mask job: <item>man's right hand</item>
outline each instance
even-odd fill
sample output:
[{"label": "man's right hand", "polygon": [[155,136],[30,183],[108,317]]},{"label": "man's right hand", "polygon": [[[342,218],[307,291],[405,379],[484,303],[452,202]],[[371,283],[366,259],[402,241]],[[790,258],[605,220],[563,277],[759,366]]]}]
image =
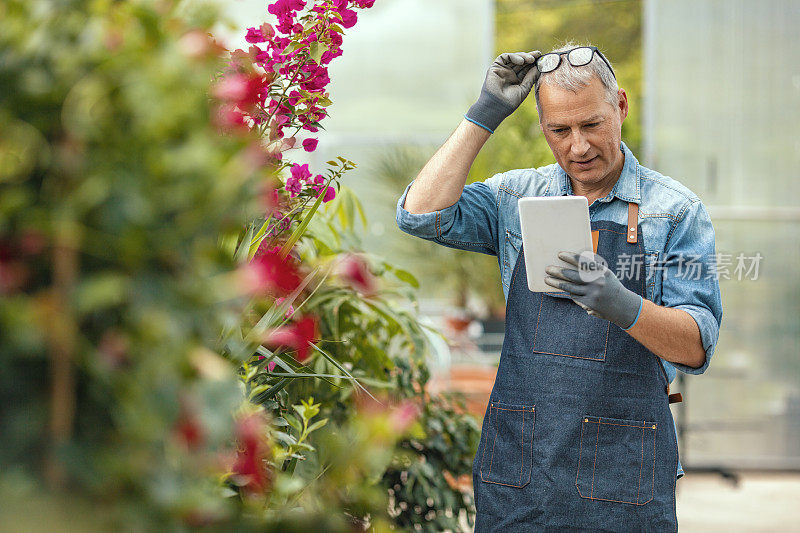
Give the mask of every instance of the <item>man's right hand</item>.
[{"label": "man's right hand", "polygon": [[531,52],[505,53],[497,57],[488,70],[480,95],[476,103],[465,114],[466,118],[493,133],[499,124],[519,107],[531,91],[539,75],[539,71],[535,64],[537,59],[542,55],[538,50]]}]

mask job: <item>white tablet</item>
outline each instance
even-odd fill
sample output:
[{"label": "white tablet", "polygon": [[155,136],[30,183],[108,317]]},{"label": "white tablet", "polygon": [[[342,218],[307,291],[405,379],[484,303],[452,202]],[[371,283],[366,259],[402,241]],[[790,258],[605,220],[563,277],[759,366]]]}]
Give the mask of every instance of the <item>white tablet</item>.
[{"label": "white tablet", "polygon": [[578,253],[593,250],[587,198],[583,196],[549,196],[545,197],[523,197],[518,200],[518,205],[528,286],[532,292],[563,292],[545,283],[544,279],[547,274],[544,269],[550,265],[575,268],[557,257],[558,251],[573,251]]}]

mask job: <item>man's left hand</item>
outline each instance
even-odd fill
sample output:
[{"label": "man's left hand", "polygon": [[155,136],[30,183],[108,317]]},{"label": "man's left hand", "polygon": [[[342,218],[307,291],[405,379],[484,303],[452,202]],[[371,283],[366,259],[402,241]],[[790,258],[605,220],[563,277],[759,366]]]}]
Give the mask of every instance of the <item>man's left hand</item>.
[{"label": "man's left hand", "polygon": [[643,304],[643,298],[626,288],[622,284],[600,255],[592,252],[575,253],[562,251],[558,253],[559,258],[575,267],[571,268],[550,265],[546,269],[545,283],[555,288],[565,291],[574,301],[591,315],[610,321],[626,330],[633,326],[637,320]]}]

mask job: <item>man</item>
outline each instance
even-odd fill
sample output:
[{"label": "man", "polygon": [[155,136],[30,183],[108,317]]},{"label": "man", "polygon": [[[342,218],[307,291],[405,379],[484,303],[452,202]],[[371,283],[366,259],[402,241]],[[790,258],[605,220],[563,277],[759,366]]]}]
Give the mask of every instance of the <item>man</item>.
[{"label": "man", "polygon": [[[679,182],[642,166],[621,139],[621,126],[628,113],[627,93],[619,88],[610,63],[596,48],[569,45],[550,53],[502,53],[489,69],[478,100],[468,111],[460,125],[406,189],[397,204],[397,222],[402,231],[446,246],[497,255],[507,304],[505,337],[498,372],[483,422],[481,441],[472,467],[477,514],[475,531],[594,530],[676,531],[675,482],[683,473],[678,460],[676,433],[670,409],[669,385],[678,370],[694,374],[704,373],[715,348],[722,317],[720,293],[714,269],[714,230],[705,208],[697,196]],[[527,286],[517,201],[522,196],[580,195],[587,197],[592,230],[597,236],[595,253],[566,250],[558,255],[571,267],[551,265],[541,274],[554,292],[531,292]],[[511,170],[465,187],[466,177],[475,157],[495,128],[523,102],[534,88],[541,129],[557,163],[536,169]]]}]

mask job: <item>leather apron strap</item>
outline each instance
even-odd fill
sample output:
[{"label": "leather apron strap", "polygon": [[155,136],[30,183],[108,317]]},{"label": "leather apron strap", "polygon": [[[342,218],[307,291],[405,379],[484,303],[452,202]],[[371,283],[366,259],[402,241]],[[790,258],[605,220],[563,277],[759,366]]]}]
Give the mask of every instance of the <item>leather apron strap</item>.
[{"label": "leather apron strap", "polygon": [[628,212],[627,235],[627,242],[630,243],[635,244],[637,241],[638,213],[638,205],[634,202],[628,202]]}]

